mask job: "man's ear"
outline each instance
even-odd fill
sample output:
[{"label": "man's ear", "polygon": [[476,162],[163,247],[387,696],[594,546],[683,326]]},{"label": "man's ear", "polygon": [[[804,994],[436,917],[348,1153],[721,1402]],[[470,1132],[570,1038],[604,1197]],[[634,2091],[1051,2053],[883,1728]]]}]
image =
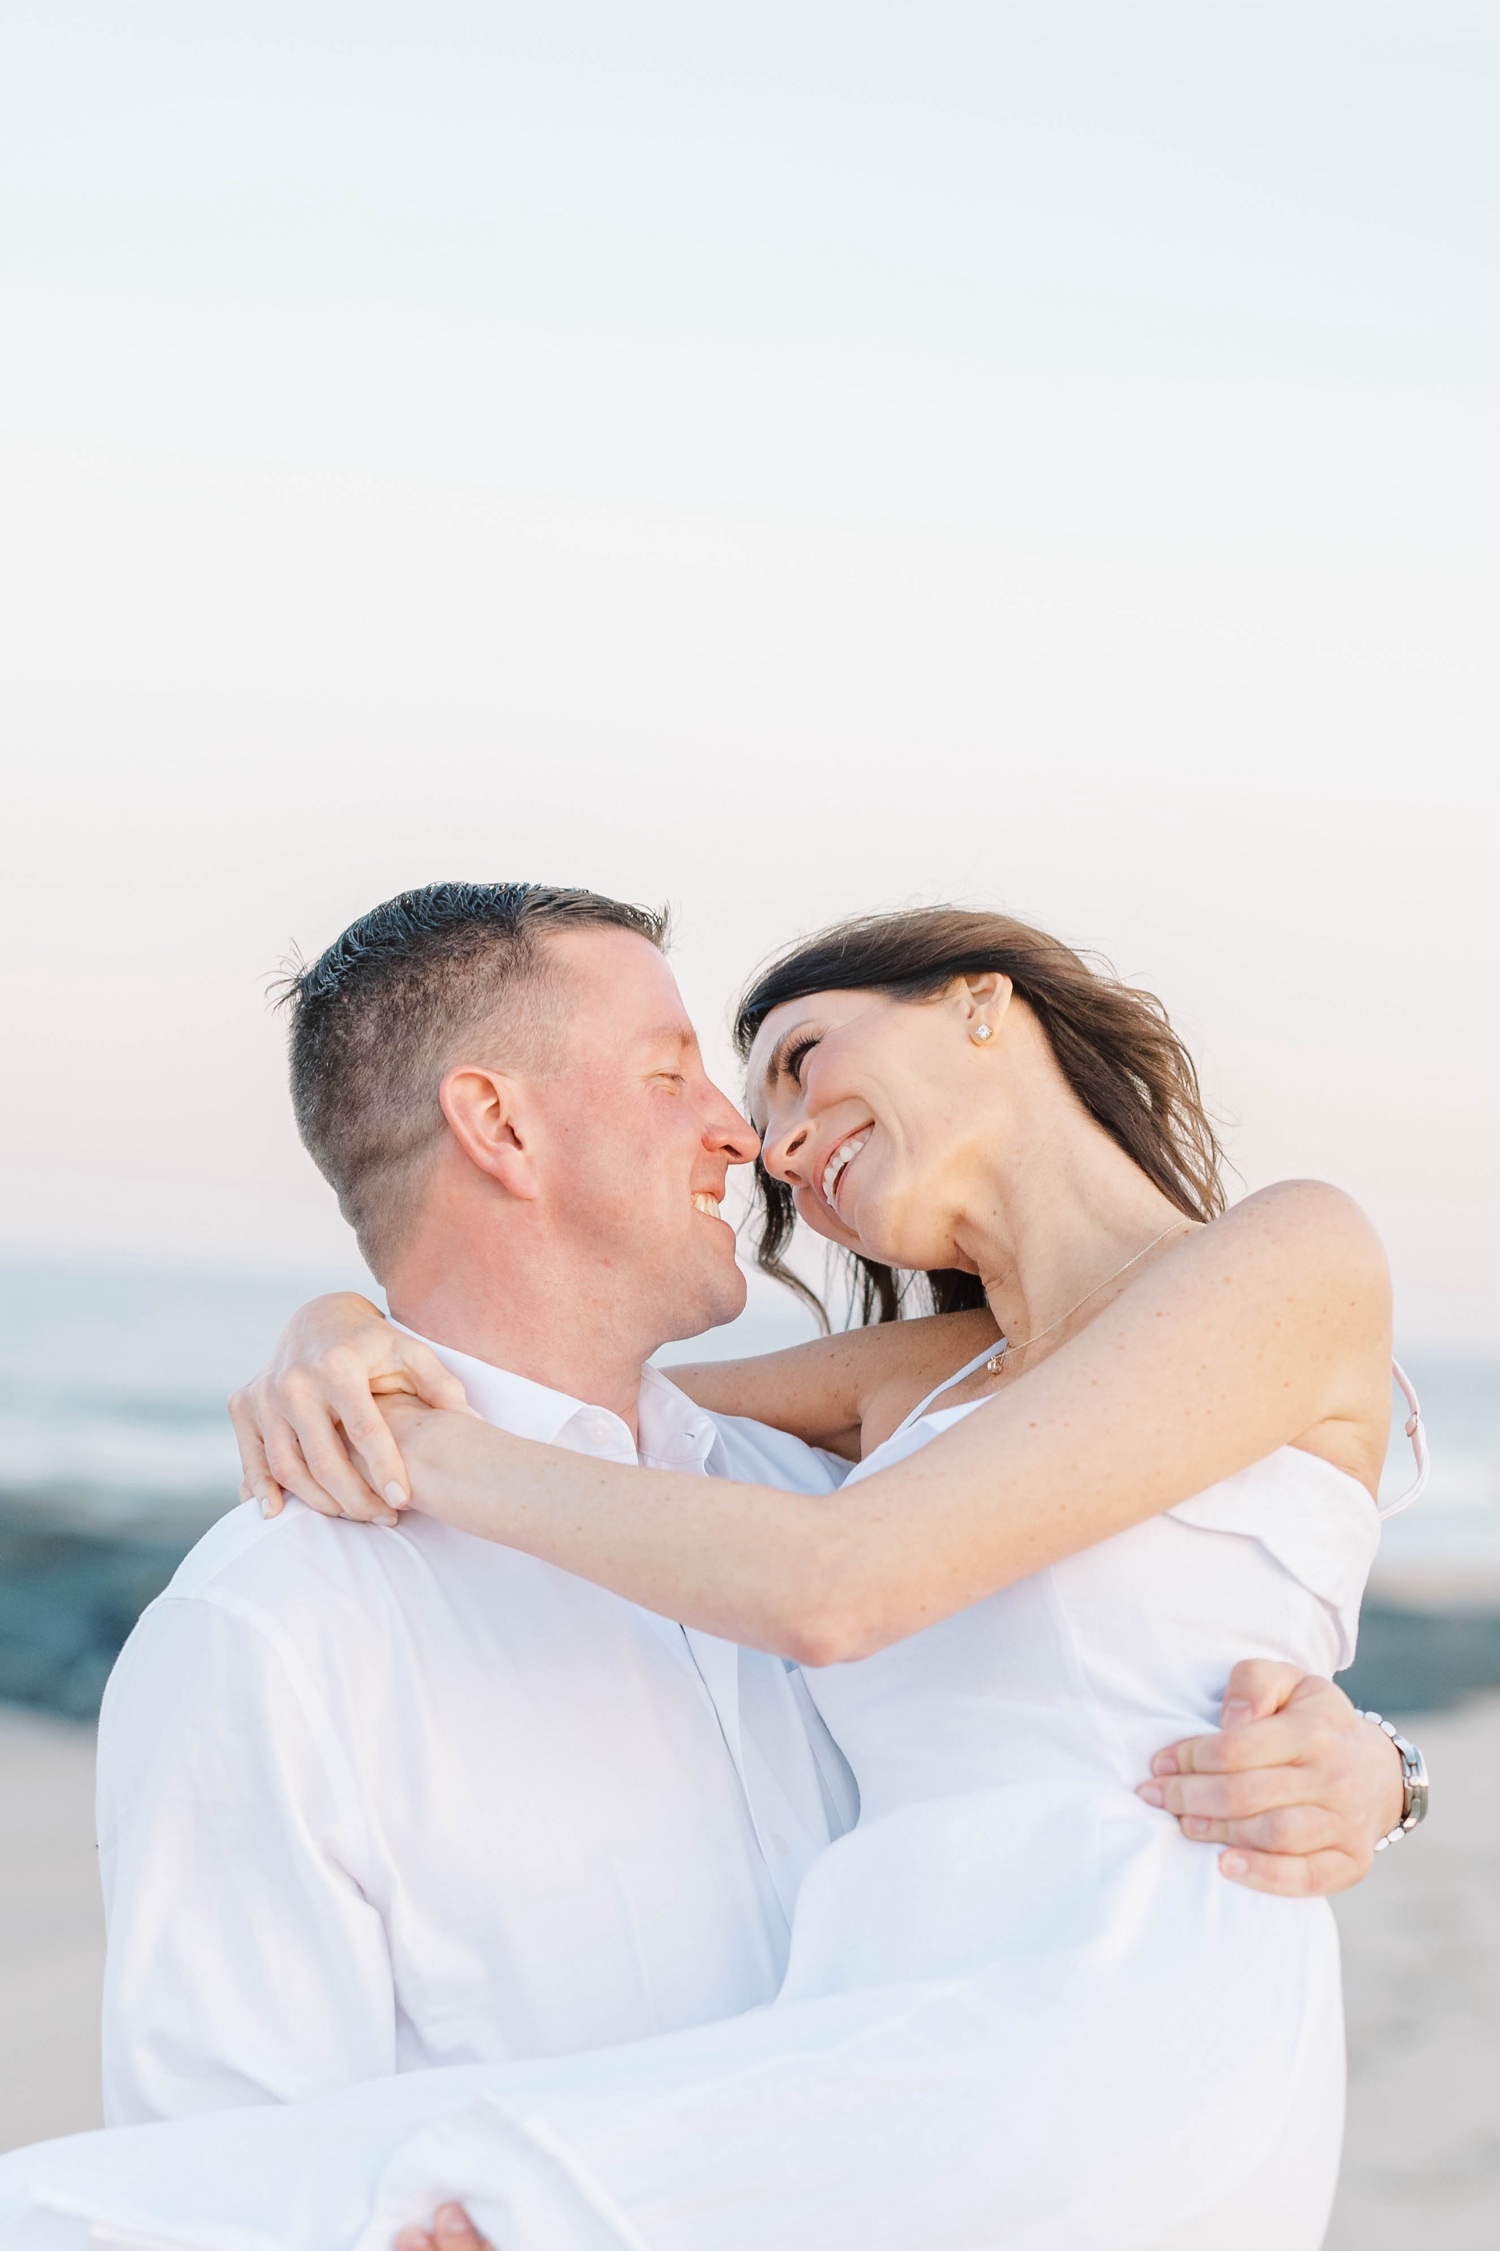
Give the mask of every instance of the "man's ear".
[{"label": "man's ear", "polygon": [[476,1167],[515,1197],[529,1201],[537,1196],[531,1123],[522,1083],[505,1074],[474,1066],[463,1066],[449,1072],[439,1086],[439,1101],[446,1121],[460,1149]]}]

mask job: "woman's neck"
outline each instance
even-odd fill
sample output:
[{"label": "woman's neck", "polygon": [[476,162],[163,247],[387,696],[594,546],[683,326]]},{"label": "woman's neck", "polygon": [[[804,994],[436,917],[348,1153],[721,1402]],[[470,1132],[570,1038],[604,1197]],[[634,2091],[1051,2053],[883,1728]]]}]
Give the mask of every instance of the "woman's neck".
[{"label": "woman's neck", "polygon": [[973,1218],[959,1231],[963,1249],[981,1277],[995,1321],[1017,1355],[1035,1341],[1043,1352],[1056,1348],[1105,1307],[1145,1267],[1159,1237],[1163,1253],[1178,1231],[1191,1223],[1104,1131],[1086,1119],[1072,1131],[1039,1135],[1019,1154],[1012,1144],[1005,1166],[990,1168],[972,1204]]}]

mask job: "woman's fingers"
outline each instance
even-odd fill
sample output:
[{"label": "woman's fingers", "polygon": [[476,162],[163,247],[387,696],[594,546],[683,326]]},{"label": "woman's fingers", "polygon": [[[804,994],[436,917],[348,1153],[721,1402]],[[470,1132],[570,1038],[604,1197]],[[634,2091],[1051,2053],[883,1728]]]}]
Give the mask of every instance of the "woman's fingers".
[{"label": "woman's fingers", "polygon": [[277,1515],[283,1506],[284,1496],[280,1483],[272,1475],[257,1420],[245,1390],[233,1395],[228,1402],[228,1410],[234,1428],[241,1459],[242,1475],[240,1494],[242,1500],[255,1500],[266,1517]]},{"label": "woman's fingers", "polygon": [[321,1513],[388,1524],[409,1498],[409,1482],[396,1440],[376,1409],[375,1397],[407,1395],[424,1404],[467,1410],[463,1387],[424,1343],[396,1329],[362,1299],[342,1296],[317,1302],[295,1317],[270,1369],[230,1401],[246,1487],[270,1514],[281,1505],[281,1489],[292,1490]]},{"label": "woman's fingers", "polygon": [[328,1484],[313,1471],[297,1431],[279,1415],[267,1413],[264,1419],[265,1448],[271,1472],[280,1486],[318,1513],[335,1518],[350,1517],[387,1524],[400,1521],[392,1507],[372,1495],[366,1502],[350,1506],[328,1489]]},{"label": "woman's fingers", "polygon": [[429,1406],[458,1411],[468,1411],[467,1396],[459,1379],[448,1370],[424,1342],[388,1326],[387,1351],[391,1375],[406,1380],[393,1382],[381,1369],[372,1370],[372,1388],[378,1391],[410,1389]]},{"label": "woman's fingers", "polygon": [[[381,1422],[363,1373],[342,1361],[327,1371],[321,1383],[302,1371],[291,1371],[279,1382],[278,1393],[285,1419],[293,1431],[303,1460],[321,1489],[335,1504],[336,1512],[357,1521],[393,1522],[393,1501],[373,1489],[350,1456],[345,1434],[350,1423]],[[407,1484],[398,1453],[382,1423],[386,1449],[395,1459],[382,1482],[395,1482],[401,1501],[407,1497]]]}]

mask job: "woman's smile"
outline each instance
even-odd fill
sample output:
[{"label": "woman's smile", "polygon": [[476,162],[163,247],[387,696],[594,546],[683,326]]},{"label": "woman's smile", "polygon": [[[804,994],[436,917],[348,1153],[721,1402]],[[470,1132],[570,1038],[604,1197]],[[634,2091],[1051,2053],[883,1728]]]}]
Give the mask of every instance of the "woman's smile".
[{"label": "woman's smile", "polygon": [[867,1123],[843,1137],[835,1146],[823,1167],[819,1183],[824,1200],[839,1215],[839,1191],[848,1168],[868,1143],[873,1131],[873,1123]]}]

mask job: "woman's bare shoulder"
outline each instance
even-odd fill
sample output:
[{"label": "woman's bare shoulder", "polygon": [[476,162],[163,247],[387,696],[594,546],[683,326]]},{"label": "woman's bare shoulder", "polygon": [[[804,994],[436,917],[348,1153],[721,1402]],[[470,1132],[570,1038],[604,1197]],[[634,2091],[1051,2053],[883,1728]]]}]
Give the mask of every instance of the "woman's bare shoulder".
[{"label": "woman's bare shoulder", "polygon": [[1378,1232],[1356,1199],[1334,1184],[1315,1179],[1295,1178],[1275,1182],[1246,1196],[1200,1232],[1200,1243],[1223,1253],[1237,1266],[1270,1256],[1290,1278],[1309,1287],[1330,1290],[1337,1301],[1347,1291],[1377,1322],[1388,1315],[1390,1286],[1388,1259]]}]

